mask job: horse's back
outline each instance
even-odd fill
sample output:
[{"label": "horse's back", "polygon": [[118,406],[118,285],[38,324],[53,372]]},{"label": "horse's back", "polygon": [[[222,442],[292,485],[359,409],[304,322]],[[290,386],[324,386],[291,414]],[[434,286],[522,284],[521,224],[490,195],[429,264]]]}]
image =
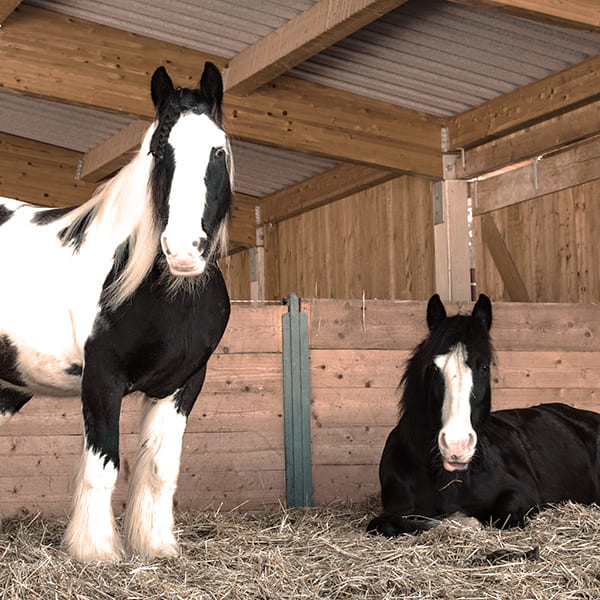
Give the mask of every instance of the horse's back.
[{"label": "horse's back", "polygon": [[527,408],[503,410],[491,413],[487,436],[491,447],[502,456],[507,472],[524,481],[530,478],[537,487],[542,503],[549,503],[570,500],[588,503],[600,500],[600,414],[587,410],[577,409],[562,403],[551,403]]}]

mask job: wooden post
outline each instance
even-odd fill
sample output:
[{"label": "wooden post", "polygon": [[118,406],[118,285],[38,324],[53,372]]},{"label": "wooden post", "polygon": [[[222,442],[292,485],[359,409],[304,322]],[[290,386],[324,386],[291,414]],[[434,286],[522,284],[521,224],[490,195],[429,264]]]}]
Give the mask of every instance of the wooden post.
[{"label": "wooden post", "polygon": [[265,301],[265,267],[264,244],[264,227],[261,220],[261,210],[258,204],[255,209],[256,217],[256,245],[250,249],[250,284],[251,300],[258,301]]},{"label": "wooden post", "polygon": [[289,294],[288,299],[288,313],[283,314],[282,319],[284,395],[284,436],[286,471],[286,499],[288,507],[299,506],[313,506],[314,496],[312,477],[311,453],[310,410],[311,399],[308,336],[308,315],[300,311],[300,300],[296,294]]},{"label": "wooden post", "polygon": [[443,301],[471,301],[471,264],[469,248],[468,213],[468,182],[454,178],[456,156],[444,156],[444,171],[446,178],[433,184],[433,205],[436,289]]}]

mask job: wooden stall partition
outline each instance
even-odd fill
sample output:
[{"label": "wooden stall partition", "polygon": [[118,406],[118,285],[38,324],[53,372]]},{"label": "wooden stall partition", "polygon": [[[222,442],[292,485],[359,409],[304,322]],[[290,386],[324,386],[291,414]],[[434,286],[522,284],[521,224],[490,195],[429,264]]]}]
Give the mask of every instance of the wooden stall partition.
[{"label": "wooden stall partition", "polygon": [[265,230],[266,274],[266,299],[278,299],[293,291],[301,297],[356,298],[365,293],[367,298],[392,299],[426,299],[435,287],[431,181],[421,177],[405,175],[274,224]]},{"label": "wooden stall partition", "polygon": [[[407,359],[414,348],[427,334],[426,319],[426,302],[338,300],[305,300],[309,317],[312,390],[312,459],[316,504],[324,504],[338,500],[358,501],[379,492],[378,465],[386,438],[398,419],[399,384]],[[492,368],[493,409],[530,406],[536,404],[559,401],[578,407],[600,411],[600,306],[587,304],[494,303],[492,334],[497,357]],[[448,304],[447,314],[469,313],[473,305]]]},{"label": "wooden stall partition", "polygon": [[[209,363],[205,385],[190,416],[184,437],[179,481],[175,501],[176,510],[200,510],[208,507],[230,509],[240,505],[247,509],[259,509],[276,504],[285,497],[285,472],[283,428],[281,317],[286,307],[274,305],[233,304],[229,326],[221,343]],[[82,422],[79,398],[64,399],[35,397],[0,431],[0,511],[5,515],[24,513],[65,514],[70,509],[74,473],[82,448]],[[134,461],[139,427],[139,396],[133,394],[124,399],[121,420],[121,469],[113,504],[117,514],[122,512],[126,499],[128,481]]]},{"label": "wooden stall partition", "polygon": [[491,218],[503,241],[531,301],[536,302],[592,303],[600,301],[600,246],[597,242],[600,223],[600,179],[498,209],[473,219],[477,290],[488,294],[493,300],[511,301],[510,293],[487,247],[482,231],[482,218]]}]

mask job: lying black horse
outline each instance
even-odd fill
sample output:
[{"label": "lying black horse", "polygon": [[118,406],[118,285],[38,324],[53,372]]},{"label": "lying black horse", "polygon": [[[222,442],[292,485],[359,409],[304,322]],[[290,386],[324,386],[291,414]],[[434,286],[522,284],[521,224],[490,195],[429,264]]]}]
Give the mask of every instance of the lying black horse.
[{"label": "lying black horse", "polygon": [[388,437],[380,464],[383,512],[369,523],[368,530],[389,536],[429,529],[438,523],[427,518],[439,518],[458,511],[499,527],[520,525],[527,514],[540,505],[570,500],[583,503],[600,501],[600,415],[556,403],[521,409],[513,409],[491,412],[490,365],[493,353],[489,333],[492,320],[491,302],[481,294],[470,316],[459,315],[448,318],[439,296],[435,294],[428,302],[427,318],[430,334],[416,349],[403,376],[404,391],[401,402],[402,417]]}]

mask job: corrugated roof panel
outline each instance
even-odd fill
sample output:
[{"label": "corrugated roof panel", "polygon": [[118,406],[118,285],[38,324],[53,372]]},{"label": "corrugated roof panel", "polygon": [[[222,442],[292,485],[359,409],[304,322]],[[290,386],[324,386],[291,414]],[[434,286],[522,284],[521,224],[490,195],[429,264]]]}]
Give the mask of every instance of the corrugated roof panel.
[{"label": "corrugated roof panel", "polygon": [[82,107],[70,106],[59,103],[0,91],[0,131],[6,133],[81,152],[86,152],[129,124],[133,120],[129,118]]},{"label": "corrugated roof panel", "polygon": [[29,4],[64,14],[186,47],[228,59],[288,21],[314,4],[317,0],[203,0],[199,2],[180,0],[25,0],[24,4]]},{"label": "corrugated roof panel", "polygon": [[450,116],[566,68],[600,52],[600,34],[593,34],[541,24],[499,13],[439,0],[410,0],[402,6],[292,70],[290,74],[304,79],[439,116]]},{"label": "corrugated roof panel", "polygon": [[235,185],[237,191],[250,195],[261,197],[280,190],[334,167],[339,163],[329,160],[318,158],[295,152],[282,150],[234,140],[231,142],[235,168]]},{"label": "corrugated roof panel", "polygon": [[[91,109],[69,106],[45,100],[12,94],[0,91],[0,131],[6,133],[81,152],[86,152],[129,124],[131,119]],[[231,144],[235,167],[235,189],[239,192],[258,197],[262,197],[329,169],[339,163],[293,152],[242,142],[234,139]]]}]

